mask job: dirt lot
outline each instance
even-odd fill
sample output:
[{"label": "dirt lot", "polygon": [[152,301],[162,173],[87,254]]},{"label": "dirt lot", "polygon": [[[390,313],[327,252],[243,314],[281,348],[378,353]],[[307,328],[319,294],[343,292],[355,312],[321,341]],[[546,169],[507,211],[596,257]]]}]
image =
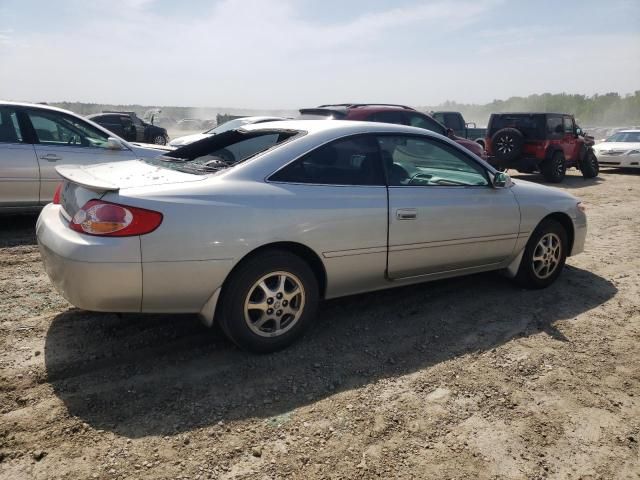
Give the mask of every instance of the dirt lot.
[{"label": "dirt lot", "polygon": [[640,174],[609,172],[590,182],[573,173],[562,186],[587,201],[590,226],[586,253],[569,259],[566,271],[554,287],[536,292],[517,289],[501,276],[486,274],[326,302],[315,328],[296,346],[275,355],[258,356],[242,353],[193,317],[96,314],[73,309],[50,286],[41,265],[33,233],[34,217],[5,218],[0,233],[0,478],[7,479],[316,478],[415,478],[456,479],[580,478],[585,479],[640,478]]}]

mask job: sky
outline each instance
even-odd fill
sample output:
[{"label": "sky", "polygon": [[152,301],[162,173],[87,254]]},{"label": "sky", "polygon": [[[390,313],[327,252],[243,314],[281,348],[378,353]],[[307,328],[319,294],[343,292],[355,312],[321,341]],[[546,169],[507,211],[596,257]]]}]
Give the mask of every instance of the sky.
[{"label": "sky", "polygon": [[593,94],[615,91],[624,94],[640,90],[640,0],[449,0],[103,0],[0,0],[0,98],[27,101],[77,101],[101,103],[274,109],[292,109],[328,103],[367,102],[437,105],[449,99],[463,103],[486,103],[492,100],[543,92]]}]

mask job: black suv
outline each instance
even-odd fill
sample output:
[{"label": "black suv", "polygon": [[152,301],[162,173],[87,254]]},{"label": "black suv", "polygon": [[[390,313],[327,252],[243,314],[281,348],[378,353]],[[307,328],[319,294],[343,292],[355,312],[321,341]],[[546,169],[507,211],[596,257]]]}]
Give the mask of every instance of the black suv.
[{"label": "black suv", "polygon": [[598,161],[592,149],[593,139],[585,135],[575,122],[573,115],[560,113],[497,113],[490,116],[485,144],[489,157],[488,161],[496,168],[501,169],[513,168],[524,173],[541,172],[547,181],[557,183],[563,180],[567,168],[576,167],[585,178],[592,178],[598,175],[599,171]]},{"label": "black suv", "polygon": [[145,122],[138,117],[135,112],[124,112],[106,111],[99,114],[88,115],[88,118],[127,141],[158,144],[159,145],[167,145],[169,138],[166,129]]}]

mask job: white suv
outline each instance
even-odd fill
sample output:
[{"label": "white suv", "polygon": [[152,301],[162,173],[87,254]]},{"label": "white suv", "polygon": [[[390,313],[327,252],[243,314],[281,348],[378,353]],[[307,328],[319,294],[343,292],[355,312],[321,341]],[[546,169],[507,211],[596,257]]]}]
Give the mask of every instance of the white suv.
[{"label": "white suv", "polygon": [[133,159],[143,157],[155,157],[165,152],[167,149],[134,146],[98,125],[69,111],[38,104],[6,102],[0,102],[0,212],[37,210],[51,201],[60,178],[55,170],[56,166],[62,164],[92,164]]}]

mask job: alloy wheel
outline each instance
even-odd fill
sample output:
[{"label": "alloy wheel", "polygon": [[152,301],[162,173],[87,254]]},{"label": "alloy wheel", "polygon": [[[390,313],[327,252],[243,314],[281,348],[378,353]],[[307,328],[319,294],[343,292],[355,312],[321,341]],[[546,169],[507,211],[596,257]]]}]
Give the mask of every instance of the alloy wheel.
[{"label": "alloy wheel", "polygon": [[303,285],[299,278],[290,272],[278,271],[265,275],[256,281],[250,289],[244,304],[244,318],[251,331],[259,336],[268,337],[280,336],[290,330],[299,320],[303,312],[305,304],[305,293]]},{"label": "alloy wheel", "polygon": [[556,270],[560,262],[562,255],[562,244],[558,235],[554,233],[547,233],[541,237],[533,252],[533,271],[536,276],[541,279],[545,279],[551,276]]},{"label": "alloy wheel", "polygon": [[503,154],[507,154],[513,151],[514,147],[514,139],[510,136],[506,135],[501,137],[500,137],[496,143],[496,147],[497,151]]}]

